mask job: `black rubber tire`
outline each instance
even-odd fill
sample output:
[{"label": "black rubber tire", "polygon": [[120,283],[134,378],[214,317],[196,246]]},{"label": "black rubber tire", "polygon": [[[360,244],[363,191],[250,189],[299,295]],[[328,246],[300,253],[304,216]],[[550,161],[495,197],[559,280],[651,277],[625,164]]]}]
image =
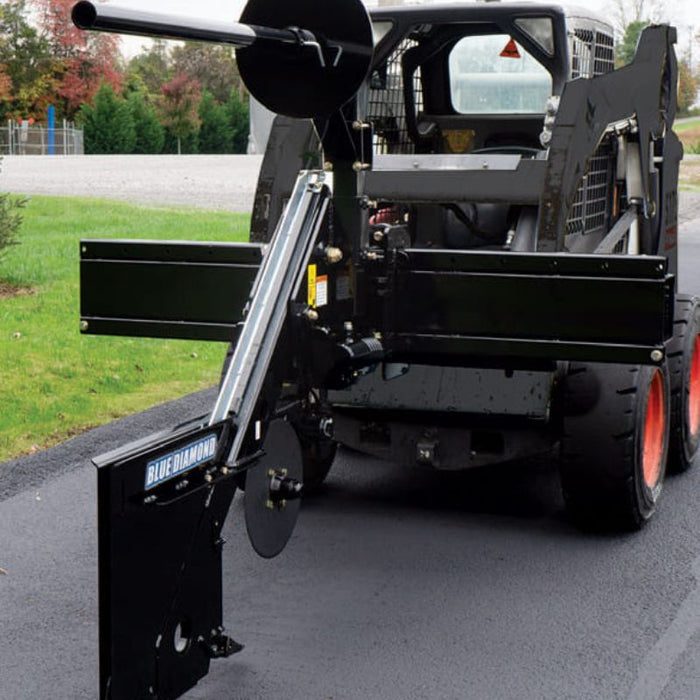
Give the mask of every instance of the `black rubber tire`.
[{"label": "black rubber tire", "polygon": [[671,431],[669,449],[668,470],[672,473],[680,473],[689,469],[695,460],[700,442],[700,430],[693,434],[690,424],[689,404],[691,367],[697,339],[700,335],[700,303],[697,297],[686,295],[678,295],[676,299],[674,322],[674,335],[667,345],[667,360],[669,368],[671,393]]},{"label": "black rubber tire", "polygon": [[[654,515],[664,479],[669,439],[670,411],[670,392],[667,368],[605,364],[572,364],[563,383],[562,409],[564,414],[560,462],[560,473],[564,498],[568,513],[578,525],[588,530],[627,531],[641,528]],[[664,419],[659,429],[658,475],[651,486],[646,483],[643,470],[644,438],[648,396],[657,371],[660,375],[654,391],[662,392],[663,400],[657,411]]]}]

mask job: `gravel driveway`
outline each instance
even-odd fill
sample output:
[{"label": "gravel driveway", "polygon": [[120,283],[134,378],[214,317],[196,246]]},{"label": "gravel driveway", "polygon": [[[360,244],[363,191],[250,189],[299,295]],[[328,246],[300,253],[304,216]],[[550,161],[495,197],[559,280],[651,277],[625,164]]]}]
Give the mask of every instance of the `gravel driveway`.
[{"label": "gravel driveway", "polygon": [[[206,209],[247,213],[251,211],[257,178],[263,156],[232,155],[158,156],[118,156],[19,156],[5,157],[0,166],[0,191],[33,195],[88,196],[119,200],[148,205],[191,206]],[[684,223],[700,216],[700,194],[680,192],[680,222]],[[688,162],[700,160],[700,156],[686,156]]]},{"label": "gravel driveway", "polygon": [[0,176],[0,191],[33,195],[86,196],[122,200],[138,204],[155,205],[191,206],[204,209],[246,212],[251,211],[257,176],[263,156],[232,155],[228,156],[147,156],[110,156],[21,156],[5,157],[2,162]]}]

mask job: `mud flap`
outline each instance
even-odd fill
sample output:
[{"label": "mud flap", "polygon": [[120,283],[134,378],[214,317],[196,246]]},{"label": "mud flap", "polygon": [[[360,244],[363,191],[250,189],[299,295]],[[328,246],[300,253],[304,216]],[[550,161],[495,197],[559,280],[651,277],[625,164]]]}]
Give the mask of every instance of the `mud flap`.
[{"label": "mud flap", "polygon": [[208,673],[211,658],[236,652],[242,648],[223,634],[221,591],[221,530],[237,486],[222,463],[230,444],[230,423],[226,421],[213,426],[201,425],[153,436],[95,460],[98,472],[100,663],[100,697],[104,700],[152,698],[167,699],[179,697]]}]

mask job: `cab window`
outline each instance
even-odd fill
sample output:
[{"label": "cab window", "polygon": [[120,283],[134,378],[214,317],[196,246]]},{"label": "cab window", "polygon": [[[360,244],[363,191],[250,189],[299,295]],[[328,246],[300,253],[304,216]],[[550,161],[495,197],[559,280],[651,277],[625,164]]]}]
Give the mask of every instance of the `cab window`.
[{"label": "cab window", "polygon": [[552,93],[552,79],[549,72],[519,44],[506,34],[463,37],[453,48],[449,57],[450,84],[452,105],[456,112],[463,114],[544,114],[547,99]]}]

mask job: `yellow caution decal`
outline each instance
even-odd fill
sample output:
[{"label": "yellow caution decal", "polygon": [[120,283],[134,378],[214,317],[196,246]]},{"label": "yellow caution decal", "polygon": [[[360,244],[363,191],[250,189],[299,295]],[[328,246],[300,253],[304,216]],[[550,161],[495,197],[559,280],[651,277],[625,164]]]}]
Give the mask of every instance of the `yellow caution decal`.
[{"label": "yellow caution decal", "polygon": [[315,308],[316,302],[317,264],[312,264],[308,266],[307,274],[308,292],[308,304],[311,308]]}]

